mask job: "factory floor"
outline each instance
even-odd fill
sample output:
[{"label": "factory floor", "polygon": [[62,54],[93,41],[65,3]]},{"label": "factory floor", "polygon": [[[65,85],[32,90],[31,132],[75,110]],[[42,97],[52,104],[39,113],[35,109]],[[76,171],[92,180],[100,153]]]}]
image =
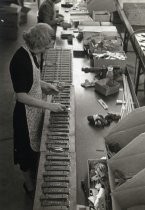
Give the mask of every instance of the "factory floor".
[{"label": "factory floor", "polygon": [[[13,54],[16,50],[22,43],[21,35],[23,31],[33,25],[36,21],[36,15],[37,7],[36,3],[31,3],[31,10],[28,14],[28,24],[20,26],[18,39],[16,41],[0,40],[0,210],[32,210],[33,205],[32,201],[25,193],[22,186],[23,184],[23,178],[21,172],[18,167],[13,164],[13,145],[12,122],[12,116],[14,103],[14,99],[13,90],[10,78],[9,71],[9,62]],[[128,53],[128,58],[130,66],[134,66],[135,57],[133,52]],[[142,106],[145,102],[143,93],[139,93],[139,98]],[[84,200],[81,200],[81,195],[77,202],[80,204],[84,204]],[[81,149],[79,153],[81,157]],[[83,146],[83,151],[85,148]]]}]

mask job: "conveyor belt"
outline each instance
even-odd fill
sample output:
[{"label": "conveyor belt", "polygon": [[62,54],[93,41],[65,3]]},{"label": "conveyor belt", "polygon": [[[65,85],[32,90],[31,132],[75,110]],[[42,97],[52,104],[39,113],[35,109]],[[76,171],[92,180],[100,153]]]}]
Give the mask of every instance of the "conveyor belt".
[{"label": "conveyor belt", "polygon": [[53,102],[59,102],[66,105],[67,109],[65,111],[57,113],[45,111],[44,124],[42,134],[41,145],[41,149],[37,180],[36,190],[33,210],[74,210],[76,203],[76,171],[75,148],[75,138],[74,107],[74,90],[71,84],[72,79],[71,64],[71,51],[67,50],[51,49],[45,56],[45,63],[50,64],[44,66],[42,74],[42,79],[48,82],[51,82],[55,80],[65,82],[67,83],[64,90],[57,95],[52,97],[51,100]]},{"label": "conveyor belt", "polygon": [[42,78],[43,80],[48,82],[52,82],[56,80],[57,81],[63,81],[69,83],[73,82],[72,81],[72,70],[71,72],[72,64],[72,55],[70,50],[64,49],[65,50],[59,49],[49,49],[46,53],[44,57],[44,64],[42,72]]}]

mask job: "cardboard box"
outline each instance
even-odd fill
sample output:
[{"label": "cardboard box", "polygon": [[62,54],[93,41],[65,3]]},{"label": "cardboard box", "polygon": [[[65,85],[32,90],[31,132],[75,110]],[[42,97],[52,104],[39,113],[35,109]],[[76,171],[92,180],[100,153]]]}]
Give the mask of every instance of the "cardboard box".
[{"label": "cardboard box", "polygon": [[79,28],[83,33],[84,40],[83,38],[83,40],[85,44],[88,44],[93,38],[97,44],[100,40],[106,39],[115,39],[118,35],[118,34],[117,30],[115,26],[79,26]]},{"label": "cardboard box", "polygon": [[84,33],[87,32],[95,32],[100,33],[105,36],[113,36],[111,37],[119,35],[118,34],[118,32],[116,26],[79,26],[79,29],[83,31]]},{"label": "cardboard box", "polygon": [[88,159],[88,188],[90,189],[91,188],[95,188],[95,185],[92,181],[92,184],[90,180],[91,178],[91,173],[94,168],[96,164],[101,163],[103,163],[106,167],[107,169],[107,160],[99,159]]},{"label": "cardboard box", "polygon": [[110,13],[107,11],[93,11],[93,15],[92,16],[94,21],[103,22],[110,22]]},{"label": "cardboard box", "polygon": [[21,25],[27,23],[27,18],[28,14],[27,16],[28,13],[31,9],[27,7],[22,7],[20,14],[20,20],[19,24]]},{"label": "cardboard box", "polygon": [[[110,191],[108,175],[108,172],[107,161],[102,159],[89,159],[88,162],[88,180],[89,196],[91,196],[91,192],[91,191],[94,192],[93,194],[95,194],[96,191],[97,193],[97,189],[95,187],[97,183],[98,185],[98,181],[92,180],[95,175],[102,178],[103,181],[101,181],[102,184],[102,182],[104,183],[105,195],[105,196],[100,199],[100,203],[99,201],[101,207],[98,209],[107,210],[105,209],[110,209],[110,201],[111,203]],[[89,202],[89,206],[91,210],[92,210],[94,206],[92,202]],[[96,170],[99,175],[98,175],[94,173]],[[99,169],[100,168],[102,169]]]},{"label": "cardboard box", "polygon": [[117,82],[115,80],[113,86],[110,86],[106,85],[106,83],[107,79],[105,78],[97,81],[96,80],[95,87],[95,91],[105,96],[111,95],[118,92],[119,90],[120,84]]},{"label": "cardboard box", "polygon": [[92,21],[79,21],[79,25],[82,26],[100,26],[100,22],[96,22],[91,20]]},{"label": "cardboard box", "polygon": [[93,22],[93,19],[88,15],[71,15],[70,18],[71,23],[74,24],[72,23],[78,21],[81,22],[91,22],[89,21]]},{"label": "cardboard box", "polygon": [[104,1],[96,0],[87,0],[87,8],[91,15],[93,12],[94,11],[103,11],[104,9],[111,12],[115,10],[116,10],[115,3],[115,1],[109,0],[102,0]]},{"label": "cardboard box", "polygon": [[112,22],[100,22],[100,25],[103,26],[113,26]]},{"label": "cardboard box", "polygon": [[89,15],[89,13],[86,9],[86,11],[82,10],[72,10],[71,12],[70,10],[70,14],[71,16],[76,15],[81,15],[79,16],[84,15]]},{"label": "cardboard box", "polygon": [[117,36],[118,38],[118,33],[116,27],[114,26],[79,26],[79,28],[83,33],[83,41],[86,46],[93,38],[96,44],[97,43],[103,40],[104,39],[116,39]]}]

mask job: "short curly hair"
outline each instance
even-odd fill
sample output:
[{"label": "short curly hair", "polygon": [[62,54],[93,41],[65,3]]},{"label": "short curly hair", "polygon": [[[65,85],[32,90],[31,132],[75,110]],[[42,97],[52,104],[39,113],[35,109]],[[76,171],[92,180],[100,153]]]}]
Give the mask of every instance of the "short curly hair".
[{"label": "short curly hair", "polygon": [[30,28],[29,29],[29,30],[23,33],[23,38],[26,44],[31,51],[37,50],[41,50],[42,48],[46,48],[51,42],[51,41],[53,38],[55,33],[51,26],[47,25],[49,24],[43,23],[37,23],[36,25]]}]

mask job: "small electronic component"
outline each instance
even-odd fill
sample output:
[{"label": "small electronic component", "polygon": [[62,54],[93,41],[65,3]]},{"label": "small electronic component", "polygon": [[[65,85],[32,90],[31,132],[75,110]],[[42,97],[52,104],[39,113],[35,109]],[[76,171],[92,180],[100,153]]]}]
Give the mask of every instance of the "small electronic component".
[{"label": "small electronic component", "polygon": [[69,162],[65,161],[46,161],[44,165],[47,166],[69,166]]},{"label": "small electronic component", "polygon": [[59,194],[69,194],[69,189],[65,188],[43,188],[44,194],[54,194],[52,193],[56,194],[54,193]]},{"label": "small electronic component", "polygon": [[102,107],[106,110],[108,110],[108,106],[102,99],[98,99],[98,101]]},{"label": "small electronic component", "polygon": [[39,198],[42,200],[51,199],[60,199],[58,200],[62,199],[66,199],[64,200],[68,199],[68,195],[64,194],[45,194],[47,195],[43,195]]},{"label": "small electronic component", "polygon": [[46,182],[42,184],[42,188],[57,188],[55,187],[62,188],[68,188],[68,183],[64,182]]},{"label": "small electronic component", "polygon": [[56,156],[51,156],[47,155],[46,158],[48,160],[57,160],[66,161],[70,161],[70,157],[66,157]]},{"label": "small electronic component", "polygon": [[46,182],[59,182],[57,181],[62,182],[69,182],[70,178],[69,177],[61,176],[63,177],[59,176],[44,176],[45,183]]}]

